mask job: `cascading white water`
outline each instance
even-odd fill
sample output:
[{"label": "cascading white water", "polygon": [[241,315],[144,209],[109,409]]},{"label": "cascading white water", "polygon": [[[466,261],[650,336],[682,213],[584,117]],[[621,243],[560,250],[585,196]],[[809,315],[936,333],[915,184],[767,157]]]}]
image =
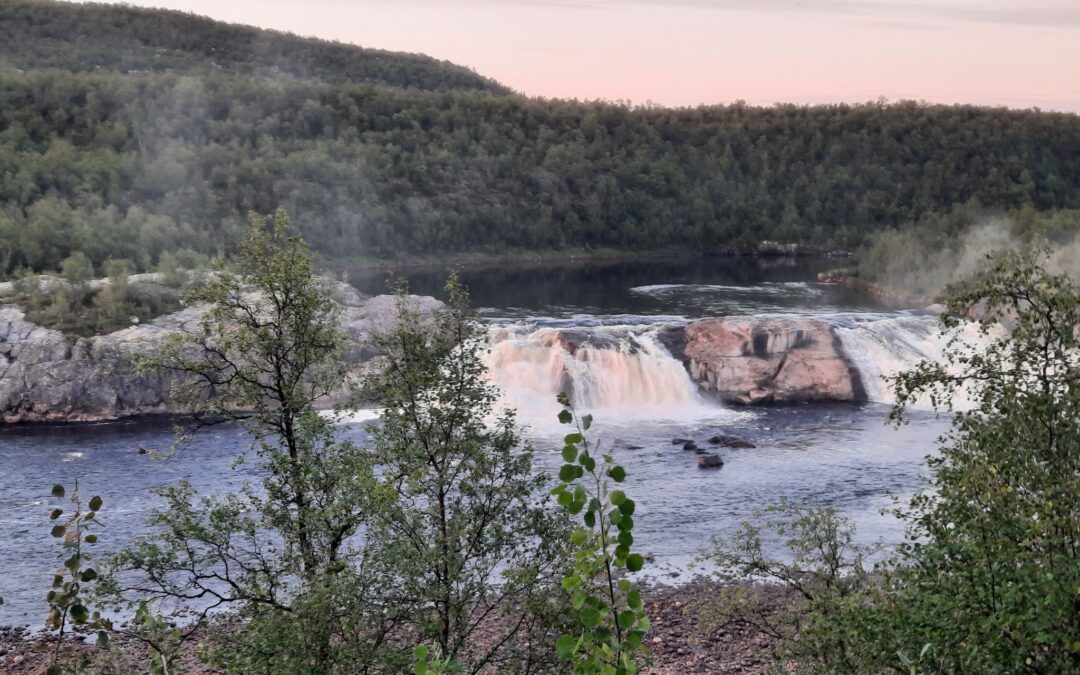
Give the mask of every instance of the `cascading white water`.
[{"label": "cascading white water", "polygon": [[[944,362],[946,348],[954,334],[940,330],[937,317],[924,316],[903,316],[860,322],[836,327],[845,355],[858,370],[869,401],[890,404],[896,401],[892,382],[888,378],[913,367],[922,361]],[[968,345],[977,349],[995,336],[982,336],[973,322],[961,326],[956,334]],[[965,393],[961,392],[953,399],[954,409],[968,409],[970,402]],[[914,408],[929,408],[929,401],[916,401]]]},{"label": "cascading white water", "polygon": [[863,386],[870,401],[890,404],[895,402],[892,383],[885,379],[912,367],[923,360],[938,361],[942,359],[947,338],[938,329],[936,317],[918,316],[904,316],[873,321],[859,322],[852,326],[838,326],[836,330],[847,358],[859,371]]},{"label": "cascading white water", "polygon": [[557,409],[554,398],[563,390],[570,394],[576,407],[584,411],[608,411],[618,416],[646,419],[674,419],[697,418],[722,414],[722,409],[703,400],[681,362],[672,357],[657,339],[655,327],[627,326],[589,328],[587,332],[576,329],[539,328],[515,325],[493,327],[490,331],[492,347],[488,359],[489,375],[504,393],[504,402],[529,419],[545,418]]}]

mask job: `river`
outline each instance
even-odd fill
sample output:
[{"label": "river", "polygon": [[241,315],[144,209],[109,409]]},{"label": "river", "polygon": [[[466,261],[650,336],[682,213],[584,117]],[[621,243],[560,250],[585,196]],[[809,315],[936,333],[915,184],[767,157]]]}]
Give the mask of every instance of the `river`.
[{"label": "river", "polygon": [[[558,441],[564,431],[555,420],[554,390],[570,382],[582,410],[595,413],[597,433],[627,469],[626,491],[638,502],[635,532],[641,550],[654,556],[646,571],[658,580],[677,581],[693,574],[693,559],[712,537],[732,533],[741,520],[782,497],[830,503],[857,523],[859,540],[895,543],[902,537],[902,524],[880,512],[919,489],[925,470],[924,460],[948,421],[929,412],[914,412],[911,424],[897,429],[887,425],[889,390],[875,378],[941,350],[931,318],[918,312],[889,311],[851,289],[812,281],[829,261],[665,259],[464,268],[461,275],[497,343],[489,358],[493,378],[506,392],[505,403],[516,408],[536,451],[537,469],[551,473],[559,466]],[[49,534],[50,486],[79,480],[84,493],[103,496],[101,552],[111,551],[145,529],[145,516],[158,504],[148,488],[186,478],[208,494],[229,490],[258,477],[254,463],[233,465],[250,444],[241,430],[213,427],[164,460],[138,449],[169,450],[173,430],[168,420],[150,419],[88,425],[0,427],[0,597],[0,624],[41,625],[47,592],[60,546]],[[726,407],[700,394],[679,364],[653,339],[658,328],[702,317],[750,314],[797,314],[821,318],[837,326],[849,355],[864,371],[872,403],[749,408]],[[718,433],[737,435],[757,447],[718,450],[725,463],[721,469],[699,470],[696,456],[671,440],[687,437],[708,448],[707,438]],[[543,340],[545,330],[580,330],[598,345],[588,360],[563,352]],[[413,293],[440,295],[446,270],[420,267],[404,273]],[[384,292],[387,275],[352,272],[348,278],[362,293]],[[363,444],[367,414],[342,429]],[[563,374],[554,378],[552,364]]]}]

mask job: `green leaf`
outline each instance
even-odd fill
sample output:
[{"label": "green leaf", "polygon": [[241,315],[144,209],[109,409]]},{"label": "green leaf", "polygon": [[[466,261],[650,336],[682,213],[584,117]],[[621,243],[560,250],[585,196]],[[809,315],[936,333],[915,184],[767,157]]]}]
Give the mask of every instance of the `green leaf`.
[{"label": "green leaf", "polygon": [[72,619],[79,624],[85,623],[89,617],[89,612],[87,608],[80,604],[76,604],[71,607],[70,612]]},{"label": "green leaf", "polygon": [[618,505],[620,512],[627,516],[633,515],[635,508],[635,502],[631,499],[628,498]]},{"label": "green leaf", "polygon": [[561,506],[565,507],[568,506],[574,502],[574,498],[572,494],[564,491],[558,495],[557,499],[557,503]]},{"label": "green leaf", "polygon": [[617,541],[619,544],[628,547],[632,546],[633,542],[633,535],[628,531],[623,531],[618,534]]},{"label": "green leaf", "polygon": [[594,628],[599,625],[601,617],[600,613],[596,608],[589,607],[582,610],[579,615],[581,623],[588,628]]},{"label": "green leaf", "polygon": [[558,419],[560,423],[564,424],[568,424],[572,422],[573,416],[571,412],[567,410],[562,410],[558,415]]},{"label": "green leaf", "polygon": [[[632,530],[634,525],[632,517],[621,513],[621,517],[616,526],[622,531],[628,531]],[[614,518],[612,518],[612,522],[614,522]],[[612,516],[615,514],[613,512]]]},{"label": "green leaf", "polygon": [[579,461],[586,471],[591,472],[595,470],[596,464],[595,459],[588,455],[583,453],[583,454]]},{"label": "green leaf", "polygon": [[57,484],[52,487],[51,491],[51,495],[56,498],[63,498],[66,493],[65,488],[61,485]]},{"label": "green leaf", "polygon": [[571,543],[577,546],[579,546],[587,540],[588,536],[588,531],[581,528],[576,528],[571,534]]},{"label": "green leaf", "polygon": [[586,525],[591,528],[595,526],[596,522],[595,511],[590,510],[585,513],[583,518]]},{"label": "green leaf", "polygon": [[639,554],[632,554],[627,557],[626,562],[627,569],[631,572],[636,572],[641,570],[644,565],[644,558]]},{"label": "green leaf", "polygon": [[51,530],[51,536],[59,538],[59,537],[63,537],[66,532],[66,527],[63,525],[55,525]]},{"label": "green leaf", "polygon": [[590,414],[585,414],[581,419],[582,427],[585,431],[589,430],[593,421],[593,416]]},{"label": "green leaf", "polygon": [[97,543],[98,539],[97,535],[93,534],[87,534],[84,539],[85,542],[90,544]]},{"label": "green leaf", "polygon": [[627,603],[630,608],[637,610],[641,610],[643,602],[641,594],[639,590],[634,590],[627,594]]},{"label": "green leaf", "polygon": [[569,660],[572,656],[577,647],[577,638],[571,635],[564,635],[559,637],[556,643],[556,648],[558,657],[563,660]]},{"label": "green leaf", "polygon": [[576,610],[580,610],[584,604],[587,596],[584,592],[579,590],[575,590],[572,595],[571,600],[571,606]]},{"label": "green leaf", "polygon": [[101,496],[95,496],[90,499],[88,506],[89,505],[90,510],[95,511],[99,511],[103,503]]},{"label": "green leaf", "polygon": [[562,482],[570,482],[577,479],[581,474],[581,469],[579,466],[571,464],[564,464],[559,472],[559,477]]},{"label": "green leaf", "polygon": [[567,445],[575,445],[581,443],[583,440],[583,436],[579,433],[575,433],[567,434],[564,438],[564,443]]},{"label": "green leaf", "polygon": [[621,629],[626,630],[630,628],[634,624],[636,617],[635,613],[633,611],[625,610],[618,615],[618,624]]},{"label": "green leaf", "polygon": [[108,632],[104,630],[98,631],[96,643],[98,647],[105,648],[109,643],[109,636]]},{"label": "green leaf", "polygon": [[623,482],[626,477],[626,473],[625,469],[621,466],[614,466],[608,471],[608,475],[616,482]]},{"label": "green leaf", "polygon": [[83,571],[80,578],[83,583],[92,581],[97,578],[98,575],[94,569],[90,568]]},{"label": "green leaf", "polygon": [[414,649],[414,659],[417,661],[426,661],[429,653],[429,648],[425,645],[417,645]]},{"label": "green leaf", "polygon": [[568,445],[562,449],[561,454],[564,462],[576,462],[578,455],[578,448]]},{"label": "green leaf", "polygon": [[611,503],[617,506],[624,502],[626,500],[626,496],[624,492],[620,490],[614,490],[609,494],[608,498]]}]

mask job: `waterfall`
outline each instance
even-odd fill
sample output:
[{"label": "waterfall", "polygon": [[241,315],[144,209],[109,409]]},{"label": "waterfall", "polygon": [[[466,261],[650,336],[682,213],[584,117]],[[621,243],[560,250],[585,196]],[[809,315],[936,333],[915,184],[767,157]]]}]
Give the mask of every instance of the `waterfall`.
[{"label": "waterfall", "polygon": [[[893,386],[886,378],[912,368],[921,361],[943,362],[946,347],[954,334],[942,332],[937,317],[908,315],[867,321],[859,321],[835,326],[847,359],[859,370],[863,386],[870,401],[888,404],[896,402]],[[976,323],[969,323],[960,327],[957,334],[966,344],[977,349],[996,336],[980,336]],[[967,409],[971,402],[965,392],[959,392],[953,402],[955,409]],[[929,401],[916,401],[914,408],[929,408]]]},{"label": "waterfall", "polygon": [[658,340],[656,326],[615,326],[565,329],[515,325],[490,328],[491,349],[487,363],[492,381],[502,390],[504,403],[517,409],[523,417],[537,419],[552,415],[558,409],[554,399],[558,393],[566,391],[581,412],[606,411],[608,415],[646,419],[677,419],[715,417],[722,409],[703,400],[681,362],[675,359]]}]

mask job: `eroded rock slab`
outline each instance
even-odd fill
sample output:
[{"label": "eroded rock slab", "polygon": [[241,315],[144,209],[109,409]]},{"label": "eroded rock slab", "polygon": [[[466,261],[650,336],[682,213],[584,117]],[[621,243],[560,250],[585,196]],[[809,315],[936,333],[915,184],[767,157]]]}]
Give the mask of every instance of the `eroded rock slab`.
[{"label": "eroded rock slab", "polygon": [[685,328],[685,339],[679,351],[692,377],[703,389],[716,393],[722,400],[744,404],[789,403],[809,401],[859,401],[865,398],[857,371],[844,358],[839,341],[830,325],[820,320],[801,317],[728,317],[691,322]]}]

